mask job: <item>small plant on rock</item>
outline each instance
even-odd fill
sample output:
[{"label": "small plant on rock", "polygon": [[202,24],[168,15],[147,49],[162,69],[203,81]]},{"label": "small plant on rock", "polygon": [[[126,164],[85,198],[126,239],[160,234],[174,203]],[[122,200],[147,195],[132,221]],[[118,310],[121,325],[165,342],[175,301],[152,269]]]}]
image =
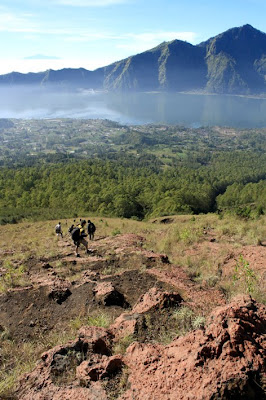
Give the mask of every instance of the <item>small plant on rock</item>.
[{"label": "small plant on rock", "polygon": [[244,286],[246,292],[250,294],[252,294],[258,281],[258,277],[250,266],[248,261],[242,256],[244,255],[240,255],[239,259],[237,261],[234,269],[235,271],[233,275],[233,281],[235,286],[237,283]]},{"label": "small plant on rock", "polygon": [[205,317],[198,315],[200,316],[196,316],[192,322],[192,325],[194,329],[199,329],[204,328],[206,320]]},{"label": "small plant on rock", "polygon": [[204,317],[200,315],[196,315],[190,307],[182,306],[184,307],[180,307],[174,314],[173,317],[175,318],[177,325],[177,332],[179,335],[183,335],[190,331],[194,329],[199,329],[204,327],[205,323],[205,319]]},{"label": "small plant on rock", "polygon": [[121,338],[120,339],[114,346],[113,351],[114,354],[124,354],[129,345],[135,340],[133,335],[129,334]]},{"label": "small plant on rock", "polygon": [[110,325],[111,321],[111,319],[109,315],[104,313],[100,313],[100,314],[88,317],[86,325],[93,326],[101,327],[106,328]]}]

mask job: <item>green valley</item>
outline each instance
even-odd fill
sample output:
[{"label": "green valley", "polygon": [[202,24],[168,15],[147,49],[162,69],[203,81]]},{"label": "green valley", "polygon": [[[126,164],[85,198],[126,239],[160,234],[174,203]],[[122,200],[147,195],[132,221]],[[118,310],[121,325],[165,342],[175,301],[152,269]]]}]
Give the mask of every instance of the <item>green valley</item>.
[{"label": "green valley", "polygon": [[246,217],[255,216],[265,212],[266,206],[266,129],[240,130],[216,127],[195,129],[169,125],[154,125],[128,126],[105,120],[54,119],[50,120],[16,120],[1,120],[0,175],[0,206],[2,223],[19,220],[26,217],[39,218],[51,218],[76,216],[81,213],[91,213],[95,215],[141,219],[166,215],[190,213],[195,214],[229,210]]}]

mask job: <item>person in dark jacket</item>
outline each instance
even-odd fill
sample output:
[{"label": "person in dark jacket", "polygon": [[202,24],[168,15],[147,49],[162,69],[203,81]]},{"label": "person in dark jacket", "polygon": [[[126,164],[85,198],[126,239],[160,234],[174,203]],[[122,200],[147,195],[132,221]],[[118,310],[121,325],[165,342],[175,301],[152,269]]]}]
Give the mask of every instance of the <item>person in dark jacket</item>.
[{"label": "person in dark jacket", "polygon": [[91,240],[95,239],[94,238],[94,234],[96,230],[96,226],[95,228],[94,222],[93,224],[90,220],[88,220],[88,224],[87,229],[90,241]]},{"label": "person in dark jacket", "polygon": [[[86,239],[85,241],[85,237],[88,235],[85,233],[85,229],[86,221],[84,220],[83,219],[79,225],[78,224],[79,234],[77,238],[75,238],[74,242],[76,246],[75,252],[77,257],[80,257],[78,250],[81,243],[82,244],[85,246],[87,254],[88,253],[89,253],[88,247],[88,243]],[[75,228],[74,230],[71,232],[74,232]],[[73,236],[72,237],[73,239]]]}]

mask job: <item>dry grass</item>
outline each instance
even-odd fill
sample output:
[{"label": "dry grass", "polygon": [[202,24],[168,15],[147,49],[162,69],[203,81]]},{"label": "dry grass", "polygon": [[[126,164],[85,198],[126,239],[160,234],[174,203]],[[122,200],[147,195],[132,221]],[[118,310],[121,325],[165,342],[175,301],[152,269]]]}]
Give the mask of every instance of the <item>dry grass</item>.
[{"label": "dry grass", "polygon": [[[122,234],[131,233],[139,234],[146,239],[145,248],[167,254],[171,262],[184,267],[188,272],[191,278],[197,281],[204,281],[211,286],[218,284],[221,276],[221,270],[225,260],[233,249],[240,249],[248,244],[254,246],[266,241],[266,216],[262,216],[256,220],[245,220],[231,216],[222,217],[213,214],[193,216],[171,216],[173,222],[169,224],[160,223],[160,218],[155,221],[139,221],[115,218],[94,218],[93,221],[97,227],[95,239],[114,235],[117,231]],[[53,231],[57,221],[45,221],[32,223],[25,222],[14,225],[0,226],[0,266],[5,274],[5,265],[9,265],[7,271],[10,275],[3,285],[2,281],[1,290],[3,291],[10,287],[26,283],[26,276],[22,270],[23,262],[30,257],[46,258],[58,256],[63,251],[58,245],[58,239]],[[63,220],[62,223],[63,233],[68,235],[67,230],[74,220]],[[217,245],[214,252],[209,242],[211,237],[215,238]],[[113,273],[112,269],[106,267],[105,274]],[[82,217],[87,220],[88,216]]]},{"label": "dry grass", "polygon": [[[246,293],[245,285],[240,282],[237,284],[233,282],[232,278],[234,271],[232,270],[230,274],[226,276],[223,273],[224,266],[228,259],[234,257],[234,253],[239,253],[246,246],[253,246],[256,252],[260,253],[261,245],[266,245],[266,216],[262,216],[258,219],[254,220],[246,220],[231,216],[226,216],[222,218],[214,214],[190,216],[170,216],[175,221],[170,224],[165,224],[155,223],[146,235],[147,241],[146,247],[156,251],[166,253],[172,263],[182,266],[193,280],[208,286],[221,288],[226,294],[229,299],[236,294],[241,293]],[[252,292],[252,296],[259,301],[265,302],[265,287],[259,273]],[[256,265],[250,264],[250,268],[256,270]],[[153,229],[155,224],[158,229]]]},{"label": "dry grass", "polygon": [[56,332],[52,332],[43,336],[39,336],[38,340],[30,341],[19,344],[9,338],[7,332],[0,340],[0,357],[1,361],[0,376],[0,399],[6,399],[11,398],[20,376],[31,371],[43,352],[55,346],[66,342],[75,338],[77,330],[70,325],[69,327],[60,331],[60,333]]},{"label": "dry grass", "polygon": [[130,334],[120,338],[118,342],[117,341],[113,347],[113,354],[124,354],[129,346],[129,345],[135,341],[134,335],[132,335]]},{"label": "dry grass", "polygon": [[19,378],[23,374],[30,372],[33,368],[43,352],[46,351],[55,346],[60,345],[76,338],[78,330],[83,326],[99,326],[107,328],[113,321],[109,314],[92,312],[90,315],[84,316],[78,316],[73,320],[70,321],[64,328],[60,327],[58,331],[54,330],[46,334],[40,335],[37,340],[34,340],[18,344],[10,338],[8,332],[4,331],[0,332],[0,399],[8,399],[13,393]]},{"label": "dry grass", "polygon": [[[234,249],[240,250],[245,246],[256,246],[258,250],[262,248],[258,244],[266,243],[266,216],[262,216],[256,220],[245,220],[230,216],[220,217],[214,214],[195,216],[171,216],[173,222],[169,224],[161,224],[159,219],[155,221],[138,221],[114,218],[92,218],[97,228],[95,239],[111,236],[118,232],[122,234],[131,233],[139,234],[146,239],[145,247],[156,252],[166,253],[172,262],[186,269],[191,278],[197,282],[213,287],[222,287],[229,297],[237,293],[246,292],[245,277],[240,277],[234,285],[232,274],[226,277],[222,274],[225,261]],[[1,275],[0,290],[4,291],[19,285],[27,285],[26,273],[24,265],[29,257],[48,258],[63,254],[63,249],[58,246],[58,239],[53,231],[57,221],[32,222],[24,222],[14,225],[0,226],[0,269]],[[47,334],[36,341],[28,342],[19,345],[8,338],[8,332],[2,331],[0,357],[1,364],[0,377],[0,398],[7,398],[21,374],[31,370],[42,352],[58,344],[74,338],[78,330],[83,323],[90,324],[108,324],[105,317],[100,321],[78,318],[72,320],[64,330]],[[259,275],[252,288],[252,295],[260,301],[265,301],[265,292]],[[132,337],[127,337],[118,344],[114,352],[123,352],[132,341]],[[193,319],[193,328],[204,322],[193,318],[187,314],[176,317],[184,321]],[[67,229],[74,220],[62,221],[63,233],[67,235]],[[215,243],[210,245],[210,238],[215,238]],[[105,273],[114,272],[107,267]],[[255,267],[250,263],[251,271]],[[73,270],[76,275],[81,272]]]}]

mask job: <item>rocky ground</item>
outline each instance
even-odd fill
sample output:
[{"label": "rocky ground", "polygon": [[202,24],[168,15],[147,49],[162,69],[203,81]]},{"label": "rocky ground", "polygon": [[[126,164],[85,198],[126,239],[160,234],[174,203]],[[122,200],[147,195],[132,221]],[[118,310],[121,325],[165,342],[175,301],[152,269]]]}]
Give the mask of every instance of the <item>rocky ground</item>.
[{"label": "rocky ground", "polygon": [[[2,331],[7,330],[10,336],[18,345],[54,331],[60,334],[68,324],[78,316],[82,319],[94,311],[109,313],[112,323],[108,328],[85,326],[78,331],[76,339],[58,346],[44,353],[32,372],[22,376],[13,398],[23,400],[73,399],[102,400],[118,399],[122,400],[221,399],[263,399],[265,394],[265,307],[247,296],[240,296],[227,303],[224,293],[217,288],[195,282],[184,269],[169,262],[167,255],[144,250],[145,238],[135,234],[125,234],[112,237],[100,238],[90,243],[90,254],[86,256],[81,248],[81,258],[74,257],[72,242],[68,236],[58,241],[59,250],[58,255],[50,258],[31,258],[27,259],[28,286],[14,289],[0,295],[0,321]],[[183,336],[179,310],[191,310],[190,321],[194,329]],[[258,267],[263,274],[265,270],[265,247],[261,246]],[[232,255],[224,264],[223,273],[229,272]],[[217,244],[211,237],[207,244],[215,251]],[[200,251],[199,246],[187,251]],[[204,327],[203,318],[208,318]],[[251,247],[244,250],[252,252]]]}]

